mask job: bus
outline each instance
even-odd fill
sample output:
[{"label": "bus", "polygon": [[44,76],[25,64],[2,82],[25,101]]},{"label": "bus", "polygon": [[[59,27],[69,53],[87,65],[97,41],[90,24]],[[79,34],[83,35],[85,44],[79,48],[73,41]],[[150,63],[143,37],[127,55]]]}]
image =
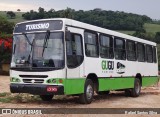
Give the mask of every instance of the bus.
[{"label": "bus", "polygon": [[113,90],[119,90],[124,91],[127,96],[136,97],[140,96],[141,88],[155,84],[159,81],[158,74],[157,51],[156,43],[135,37],[106,29],[66,18],[53,18],[49,19],[46,19],[27,21],[16,24],[13,33],[13,49],[10,70],[10,91],[13,93],[27,93],[35,95],[39,95],[42,100],[47,101],[51,101],[54,95],[68,95],[79,96],[79,101],[83,104],[88,104],[92,102],[94,94],[102,95],[107,94]]}]

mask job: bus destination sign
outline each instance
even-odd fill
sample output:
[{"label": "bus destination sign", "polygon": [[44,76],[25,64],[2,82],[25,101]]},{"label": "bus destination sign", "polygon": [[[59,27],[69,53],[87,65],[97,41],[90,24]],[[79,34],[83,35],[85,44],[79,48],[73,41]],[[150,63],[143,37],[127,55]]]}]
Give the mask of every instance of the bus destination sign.
[{"label": "bus destination sign", "polygon": [[54,30],[61,30],[63,25],[62,21],[60,20],[51,20],[53,21],[49,20],[51,21],[39,21],[29,22],[18,24],[15,26],[14,33],[19,33],[30,32],[39,31]]}]

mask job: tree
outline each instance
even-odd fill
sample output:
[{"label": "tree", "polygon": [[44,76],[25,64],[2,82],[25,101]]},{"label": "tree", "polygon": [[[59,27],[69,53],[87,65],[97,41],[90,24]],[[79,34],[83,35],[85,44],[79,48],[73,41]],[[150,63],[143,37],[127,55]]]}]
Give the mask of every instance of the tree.
[{"label": "tree", "polygon": [[14,19],[16,16],[16,15],[13,11],[8,11],[7,13],[7,17],[12,18],[10,19]]},{"label": "tree", "polygon": [[68,18],[72,19],[73,17],[73,15],[74,9],[73,9],[66,7],[68,8],[64,10],[62,14],[62,17],[67,18]]},{"label": "tree", "polygon": [[18,9],[16,10],[19,12],[22,10]]},{"label": "tree", "polygon": [[68,8],[64,10],[55,11],[54,9],[48,10],[50,11],[45,11],[44,8],[39,7],[38,12],[31,12],[31,11],[24,14],[23,15],[24,19],[29,20],[37,19],[50,18],[55,18],[60,17],[74,19],[83,22],[87,23],[101,27],[114,30],[132,30],[130,31],[137,30],[142,30],[143,28],[144,23],[151,22],[152,22],[152,19],[147,16],[143,15],[139,15],[131,13],[119,12],[120,11],[113,12],[115,11],[109,11],[103,10],[99,8],[96,8],[92,10],[84,11],[81,10],[77,11],[73,10],[75,9]]}]

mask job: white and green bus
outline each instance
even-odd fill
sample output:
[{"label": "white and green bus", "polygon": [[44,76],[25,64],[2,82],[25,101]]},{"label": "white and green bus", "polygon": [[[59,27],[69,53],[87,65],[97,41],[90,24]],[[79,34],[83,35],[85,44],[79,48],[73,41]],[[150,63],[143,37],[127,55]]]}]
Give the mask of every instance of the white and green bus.
[{"label": "white and green bus", "polygon": [[38,95],[40,95],[41,99],[47,101],[52,100],[54,95],[78,95],[81,103],[87,104],[91,103],[95,92],[98,94],[108,94],[112,90],[124,90],[127,95],[134,97],[138,97],[141,91],[141,87],[153,85],[159,81],[158,74],[157,54],[156,43],[131,36],[117,32],[102,28],[66,18],[55,18],[51,19],[46,19],[22,22],[17,24],[15,27],[13,35],[13,50],[10,71],[11,82],[10,85],[10,89],[12,93],[28,93]]}]

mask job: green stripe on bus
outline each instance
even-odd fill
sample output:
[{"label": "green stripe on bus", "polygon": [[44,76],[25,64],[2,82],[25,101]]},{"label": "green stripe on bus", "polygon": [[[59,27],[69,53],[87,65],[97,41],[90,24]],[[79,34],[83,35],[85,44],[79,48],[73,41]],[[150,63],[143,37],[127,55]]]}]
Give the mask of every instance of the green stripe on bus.
[{"label": "green stripe on bus", "polygon": [[[132,79],[132,77],[126,78],[125,77],[121,78],[120,77],[118,78],[100,78],[99,81],[99,91],[112,90],[125,89],[129,88],[133,88],[134,86],[134,78],[135,80],[134,76]],[[156,77],[143,77],[142,80],[142,87],[147,86],[153,85],[157,83],[159,79],[159,78],[155,76]]]},{"label": "green stripe on bus", "polygon": [[157,83],[159,81],[159,77],[155,77],[157,76],[153,77],[143,77],[142,80],[142,86],[150,86]]},{"label": "green stripe on bus", "polygon": [[[136,78],[132,77],[117,77],[115,78],[98,78],[99,86],[99,91],[116,90],[122,89],[133,88],[134,86],[134,79]],[[63,80],[64,90],[64,94],[69,95],[75,94],[79,94],[84,93],[85,78],[69,78],[65,79],[61,78],[53,78],[56,79],[56,84],[60,84],[59,81],[59,79]],[[145,86],[149,86],[155,84],[159,81],[159,77],[153,76],[154,77],[150,76],[152,77],[142,77],[142,84],[143,88]],[[52,83],[47,83],[50,85],[52,85]]]},{"label": "green stripe on bus", "polygon": [[111,90],[124,89],[129,88],[133,88],[134,84],[134,78],[102,78],[100,79],[99,80],[99,91]]}]

